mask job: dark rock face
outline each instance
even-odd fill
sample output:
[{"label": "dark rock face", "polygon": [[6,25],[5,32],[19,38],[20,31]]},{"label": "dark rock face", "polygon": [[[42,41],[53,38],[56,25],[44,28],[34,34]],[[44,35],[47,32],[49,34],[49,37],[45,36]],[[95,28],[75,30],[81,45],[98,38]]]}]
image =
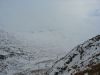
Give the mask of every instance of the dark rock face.
[{"label": "dark rock face", "polygon": [[97,35],[97,36],[91,39],[92,40],[99,41],[100,39],[100,35]]},{"label": "dark rock face", "polygon": [[4,55],[0,55],[0,60],[5,60],[6,58],[6,56]]}]

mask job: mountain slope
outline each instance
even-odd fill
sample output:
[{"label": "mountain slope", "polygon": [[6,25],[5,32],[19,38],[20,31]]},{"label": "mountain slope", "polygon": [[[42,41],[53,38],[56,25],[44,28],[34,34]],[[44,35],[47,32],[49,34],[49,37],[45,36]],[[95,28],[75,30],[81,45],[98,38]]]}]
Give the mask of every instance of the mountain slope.
[{"label": "mountain slope", "polygon": [[19,71],[26,69],[25,67],[26,67],[30,60],[34,60],[34,55],[30,52],[25,51],[21,42],[14,37],[14,36],[9,33],[5,31],[0,29],[0,75],[11,75],[16,72]]},{"label": "mountain slope", "polygon": [[0,75],[11,75],[26,71],[26,70],[30,72],[32,70],[37,70],[39,66],[39,69],[43,69],[51,67],[52,63],[53,63],[55,58],[52,59],[51,57],[44,55],[47,53],[48,55],[48,51],[44,51],[39,48],[35,49],[33,45],[32,47],[31,44],[27,44],[29,43],[22,41],[24,40],[19,39],[19,37],[13,34],[8,32],[3,29],[0,29]]},{"label": "mountain slope", "polygon": [[57,61],[55,63],[52,67],[47,73],[50,75],[74,75],[76,72],[84,70],[88,68],[90,68],[88,67],[99,63],[100,63],[100,35],[96,35],[98,36],[91,38],[93,39],[89,39],[89,40],[84,42],[84,43],[79,45],[76,47],[64,57]]}]

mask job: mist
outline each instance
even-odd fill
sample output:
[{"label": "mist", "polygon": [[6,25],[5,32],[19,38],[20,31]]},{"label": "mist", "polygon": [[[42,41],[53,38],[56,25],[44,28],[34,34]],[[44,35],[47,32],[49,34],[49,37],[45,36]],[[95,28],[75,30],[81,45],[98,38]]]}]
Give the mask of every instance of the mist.
[{"label": "mist", "polygon": [[50,50],[57,51],[57,50],[61,52],[61,51],[66,52],[68,51],[77,45],[90,38],[99,34],[100,34],[100,1],[98,0],[1,0],[0,3],[0,27],[1,27],[7,31],[11,32],[25,40],[27,39],[28,42],[30,42],[36,46],[38,46],[44,49],[48,49]]}]

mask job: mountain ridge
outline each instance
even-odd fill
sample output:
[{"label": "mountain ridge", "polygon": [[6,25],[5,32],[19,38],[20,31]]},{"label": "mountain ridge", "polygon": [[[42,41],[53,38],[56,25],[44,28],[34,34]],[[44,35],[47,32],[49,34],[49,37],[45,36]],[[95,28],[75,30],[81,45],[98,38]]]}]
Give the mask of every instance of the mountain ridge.
[{"label": "mountain ridge", "polygon": [[98,35],[90,39],[89,40],[84,42],[84,43],[77,46],[69,52],[66,56],[55,62],[55,63],[52,67],[47,73],[47,74],[52,75],[66,75],[64,74],[70,75],[76,73],[78,71],[80,71],[86,69],[86,67],[88,67],[90,65],[97,64],[95,63],[100,63],[100,35]]}]

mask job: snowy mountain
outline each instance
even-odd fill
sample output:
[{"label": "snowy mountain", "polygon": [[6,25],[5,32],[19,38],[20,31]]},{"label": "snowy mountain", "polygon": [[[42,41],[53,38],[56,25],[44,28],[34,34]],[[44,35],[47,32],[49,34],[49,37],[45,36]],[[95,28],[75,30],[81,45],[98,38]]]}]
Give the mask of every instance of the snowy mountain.
[{"label": "snowy mountain", "polygon": [[[51,56],[47,55],[51,51],[41,50],[40,48],[36,48],[30,44],[26,43],[18,38],[18,36],[14,36],[14,35],[2,29],[0,29],[0,75],[34,75],[38,74],[41,75],[45,74],[45,72],[50,75],[65,75],[65,74],[69,75],[77,73],[79,71],[85,70],[86,69],[90,67],[88,66],[94,65],[100,63],[100,35],[97,36],[92,38],[87,41],[86,41],[82,44],[81,44],[76,47],[71,51],[64,57],[59,60],[56,59],[56,57],[52,58],[51,59],[52,53]],[[54,64],[53,66],[51,65]]]},{"label": "snowy mountain", "polygon": [[[75,75],[75,74],[75,73],[89,69],[90,70],[91,70],[91,66],[95,65],[100,63],[100,35],[96,35],[98,36],[92,38],[87,41],[86,41],[82,44],[79,45],[70,51],[66,56],[55,62],[55,63],[50,70],[48,70],[47,74],[52,75]],[[82,75],[80,74],[76,74],[77,75]],[[99,70],[100,72],[100,69]]]},{"label": "snowy mountain", "polygon": [[[35,50],[34,47],[27,46],[22,40],[18,39],[19,38],[10,33],[5,31],[6,30],[0,29],[0,75],[11,75],[21,72],[28,70],[26,71],[34,70],[38,69],[38,65],[40,70],[42,68],[44,69],[46,67],[50,68],[48,67],[51,66],[54,61],[55,60],[48,58],[50,57],[45,57],[45,54],[43,57],[43,55],[39,50]],[[46,53],[45,51],[44,53]]]},{"label": "snowy mountain", "polygon": [[27,68],[24,67],[29,63],[30,60],[34,60],[34,57],[32,53],[30,51],[30,53],[26,51],[25,52],[22,44],[19,40],[18,40],[11,34],[10,34],[7,32],[3,30],[0,30],[0,75],[11,75],[15,72],[20,71]]}]

